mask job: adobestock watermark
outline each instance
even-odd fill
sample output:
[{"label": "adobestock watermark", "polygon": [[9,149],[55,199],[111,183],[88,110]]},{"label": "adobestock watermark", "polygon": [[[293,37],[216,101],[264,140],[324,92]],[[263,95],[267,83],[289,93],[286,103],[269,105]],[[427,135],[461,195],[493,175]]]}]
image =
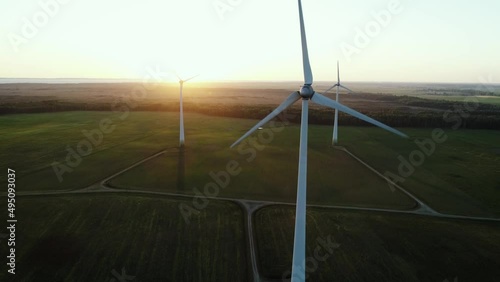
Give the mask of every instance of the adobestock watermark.
[{"label": "adobestock watermark", "polygon": [[[193,188],[194,196],[190,205],[183,203],[179,204],[179,209],[186,223],[189,224],[192,216],[197,215],[204,209],[208,207],[210,200],[218,197],[221,190],[226,188],[231,184],[231,179],[240,175],[243,169],[238,161],[234,160],[229,160],[226,164],[225,169],[217,172],[211,171],[209,174],[211,181],[204,186],[202,191],[195,187]],[[237,148],[238,154],[246,157],[246,162],[251,163],[257,156],[258,151],[264,150],[275,138],[275,134],[283,131],[285,127],[290,124],[290,120],[296,117],[296,114],[289,114],[285,109],[277,118],[281,121],[278,124],[275,120],[269,121],[269,127],[263,128],[259,130],[240,144]]]},{"label": "adobestock watermark", "polygon": [[176,77],[174,72],[170,71],[166,72],[161,70],[159,66],[156,66],[155,69],[148,67],[146,70],[146,74],[142,80],[142,84],[134,87],[128,95],[124,95],[113,101],[111,105],[111,109],[113,113],[121,113],[119,120],[125,120],[130,115],[130,111],[136,108],[142,100],[146,99],[150,91],[152,91],[156,89],[166,80]]},{"label": "adobestock watermark", "polygon": [[227,13],[232,12],[234,11],[236,7],[240,6],[243,2],[243,0],[217,0],[212,2],[212,5],[220,20],[225,20],[225,17]]},{"label": "adobestock watermark", "polygon": [[[110,134],[117,128],[114,120],[110,118],[102,118],[96,125],[93,130],[81,130],[82,139],[73,146],[67,145],[65,150],[67,153],[63,162],[54,161],[51,165],[56,176],[60,184],[64,179],[64,175],[72,172],[83,162],[83,158],[92,154],[103,142],[106,135]],[[171,72],[162,72],[157,66],[156,69],[147,68],[147,73],[144,77],[141,84],[133,88],[130,93],[119,98],[111,104],[111,109],[113,113],[119,113],[118,120],[124,121],[129,117],[130,111],[138,106],[140,102],[148,96],[148,92],[153,90],[159,86],[164,80],[171,77]]]},{"label": "adobestock watermark", "polygon": [[363,27],[356,27],[354,30],[354,36],[350,42],[341,42],[340,47],[341,51],[348,62],[350,62],[352,57],[359,54],[378,36],[392,23],[394,17],[402,13],[404,9],[404,6],[400,0],[391,0],[384,9],[377,11],[370,11],[371,20],[365,23]]},{"label": "adobestock watermark", "polygon": [[[415,173],[417,168],[423,165],[427,159],[433,155],[437,150],[438,146],[444,143],[448,140],[448,136],[444,130],[440,128],[437,128],[432,131],[430,138],[420,138],[413,140],[417,148],[410,153],[407,157],[400,155],[398,156],[399,164],[396,173],[391,171],[385,171],[384,176],[386,177],[389,188],[393,193],[396,189],[396,185],[403,182]],[[451,125],[451,130],[457,130],[461,128],[465,122],[471,115],[475,111],[480,107],[479,100],[476,96],[466,96],[463,102],[453,105],[453,108],[443,113],[443,120]],[[481,90],[488,89],[491,93],[492,89],[486,82],[491,83],[493,77],[489,76],[487,80],[482,77],[478,78],[481,83],[475,90]]]},{"label": "adobestock watermark", "polygon": [[72,0],[39,0],[38,3],[39,9],[30,17],[21,17],[22,25],[19,33],[14,33],[12,32],[7,35],[10,43],[15,52],[19,52],[21,45],[28,43],[32,39],[36,37],[39,33],[41,29],[45,28],[50,22],[52,19],[58,15],[62,7],[70,2]]},{"label": "adobestock watermark", "polygon": [[113,276],[114,277],[110,279],[109,282],[124,282],[131,281],[135,280],[135,276],[127,275],[126,272],[125,268],[121,268],[121,273],[117,272],[114,268],[111,272],[111,273]]},{"label": "adobestock watermark", "polygon": [[282,281],[289,281],[294,278],[303,281],[308,278],[309,278],[310,274],[315,272],[319,268],[320,263],[324,262],[333,255],[335,249],[338,249],[341,245],[332,240],[333,235],[327,235],[326,239],[320,237],[316,239],[317,244],[313,252],[313,255],[306,258],[300,266],[296,266],[300,270],[304,270],[304,277],[292,277],[292,271],[290,270],[285,271],[282,275]]}]

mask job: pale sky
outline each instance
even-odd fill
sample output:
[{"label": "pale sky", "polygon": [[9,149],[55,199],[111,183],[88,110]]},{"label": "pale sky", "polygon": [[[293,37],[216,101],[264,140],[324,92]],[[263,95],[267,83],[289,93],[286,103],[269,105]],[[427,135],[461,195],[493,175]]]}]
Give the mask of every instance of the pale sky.
[{"label": "pale sky", "polygon": [[[297,1],[293,0],[99,0],[2,0],[0,4],[0,77],[45,78],[142,78],[148,68],[158,67],[163,70],[175,70],[184,76],[200,74],[199,80],[244,80],[297,81],[302,79],[301,53]],[[302,0],[312,69],[316,81],[332,81],[336,79],[335,61],[340,60],[343,79],[347,81],[452,82],[479,83],[481,79],[500,84],[500,15],[500,1],[432,0]],[[366,38],[369,42],[356,42],[359,29],[372,31]],[[391,15],[387,22],[375,19],[374,13]],[[52,9],[44,9],[39,3],[52,3]],[[398,9],[388,9],[389,3],[399,3]],[[215,4],[229,9],[216,11]]]}]

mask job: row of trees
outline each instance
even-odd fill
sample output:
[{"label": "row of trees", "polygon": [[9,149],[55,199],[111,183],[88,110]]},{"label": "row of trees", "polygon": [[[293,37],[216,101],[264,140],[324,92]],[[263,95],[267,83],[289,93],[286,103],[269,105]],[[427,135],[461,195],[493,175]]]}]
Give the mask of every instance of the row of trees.
[{"label": "row of trees", "polygon": [[428,95],[447,96],[500,96],[500,93],[491,91],[486,91],[470,89],[422,89],[421,92]]},{"label": "row of trees", "polygon": [[[454,103],[447,101],[436,101],[403,97],[382,95],[382,99],[403,105],[423,107],[423,110],[409,112],[401,108],[396,108],[389,110],[378,108],[360,111],[382,122],[394,127],[443,128],[456,127],[472,129],[500,129],[500,107],[486,104],[480,104],[474,105],[473,111],[469,111],[465,108],[459,107]],[[72,111],[112,111],[110,104],[102,103],[91,103],[65,102],[53,100],[35,103],[19,103],[7,105],[0,105],[0,114],[34,113]],[[274,106],[266,105],[206,104],[187,103],[183,106],[186,112],[193,112],[216,116],[242,118],[261,119],[273,110]],[[329,125],[333,123],[333,109],[319,108],[310,111],[309,119],[311,123]],[[163,104],[159,103],[140,104],[131,110],[138,111],[167,111],[176,112],[179,108],[178,103]],[[365,122],[340,112],[341,125],[362,126],[368,125]],[[287,120],[296,123],[300,123],[300,107],[297,105],[287,110]]]}]

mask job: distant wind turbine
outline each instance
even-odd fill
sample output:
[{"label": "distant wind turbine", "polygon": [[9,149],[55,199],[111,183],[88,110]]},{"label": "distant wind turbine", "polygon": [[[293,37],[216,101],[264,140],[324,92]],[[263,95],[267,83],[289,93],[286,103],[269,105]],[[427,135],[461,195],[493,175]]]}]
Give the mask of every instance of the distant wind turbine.
[{"label": "distant wind turbine", "polygon": [[328,98],[314,91],[312,87],[313,81],[313,77],[309,60],[306,36],[304,24],[301,0],[298,0],[299,15],[302,47],[302,52],[304,79],[304,84],[299,91],[293,92],[289,97],[264,119],[259,122],[232,145],[231,149],[261,127],[297,101],[302,99],[302,112],[300,134],[300,143],[298,171],[297,194],[293,255],[292,276],[292,282],[305,281],[306,219],[307,162],[308,121],[308,110],[309,100],[322,105],[344,112],[403,137],[408,137],[399,131],[375,120],[352,109]]},{"label": "distant wind turbine", "polygon": [[[337,83],[324,92],[326,93],[328,92],[332,89],[336,87],[336,102],[339,102],[339,88],[342,88],[352,93],[353,91],[346,87],[341,84],[340,79],[339,63],[337,60],[337,75],[338,79]],[[333,130],[332,145],[336,145],[338,142],[338,111],[339,110],[335,109],[334,126]]]},{"label": "distant wind turbine", "polygon": [[199,75],[197,75],[185,80],[181,79],[177,74],[177,78],[179,79],[180,89],[180,147],[183,148],[185,143],[184,126],[183,106],[183,87],[184,83],[198,76]]}]

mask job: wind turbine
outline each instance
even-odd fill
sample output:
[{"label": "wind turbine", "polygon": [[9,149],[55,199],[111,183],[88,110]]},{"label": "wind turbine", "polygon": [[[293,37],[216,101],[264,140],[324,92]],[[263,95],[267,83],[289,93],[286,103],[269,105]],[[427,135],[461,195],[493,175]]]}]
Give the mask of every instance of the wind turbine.
[{"label": "wind turbine", "polygon": [[328,98],[314,91],[312,86],[313,82],[313,77],[309,61],[301,0],[298,0],[298,4],[301,36],[303,65],[304,79],[304,84],[299,91],[294,92],[281,104],[266,117],[259,122],[232,145],[231,149],[258,129],[297,101],[302,99],[302,112],[300,132],[300,143],[298,171],[296,210],[293,253],[292,278],[292,282],[305,281],[305,259],[306,227],[306,201],[307,179],[307,153],[308,131],[308,106],[310,100],[318,104],[333,108],[351,115],[403,137],[408,137],[399,131],[375,120],[352,109]]},{"label": "wind turbine", "polygon": [[[336,87],[336,102],[339,102],[339,88],[342,88],[352,93],[353,91],[346,87],[341,84],[340,80],[339,61],[337,61],[337,75],[338,79],[337,83],[324,92],[326,93],[328,92],[332,89]],[[333,130],[332,145],[336,145],[338,142],[338,111],[339,110],[335,109],[334,126]]]},{"label": "wind turbine", "polygon": [[184,83],[198,76],[199,75],[197,75],[185,80],[181,79],[177,74],[177,78],[179,79],[180,89],[180,147],[183,148],[184,146],[185,139],[184,132],[184,126],[183,107],[183,87]]}]

